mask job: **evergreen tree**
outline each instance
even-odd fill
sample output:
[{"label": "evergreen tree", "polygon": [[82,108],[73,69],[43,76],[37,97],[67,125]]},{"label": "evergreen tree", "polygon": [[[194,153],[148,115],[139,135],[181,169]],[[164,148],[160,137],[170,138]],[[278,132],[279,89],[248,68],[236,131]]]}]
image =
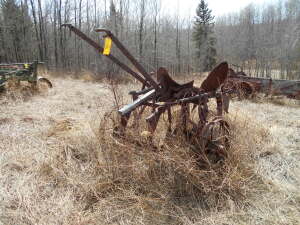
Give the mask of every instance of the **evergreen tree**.
[{"label": "evergreen tree", "polygon": [[214,20],[214,16],[212,16],[211,11],[208,7],[208,5],[205,0],[201,0],[197,8],[196,13],[196,19],[194,24],[194,28],[193,39],[196,45],[197,50],[196,55],[202,71],[208,71],[212,69],[216,63],[216,50],[215,48],[216,40],[213,35]]}]

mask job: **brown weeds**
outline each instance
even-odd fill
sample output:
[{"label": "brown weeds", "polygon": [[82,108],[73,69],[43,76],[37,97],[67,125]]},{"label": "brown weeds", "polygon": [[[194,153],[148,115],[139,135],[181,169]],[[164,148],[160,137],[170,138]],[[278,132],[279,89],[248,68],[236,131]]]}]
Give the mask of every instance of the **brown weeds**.
[{"label": "brown weeds", "polygon": [[49,89],[47,85],[42,83],[43,82],[38,82],[37,86],[28,82],[24,81],[20,81],[16,79],[11,79],[6,82],[5,87],[1,94],[0,98],[4,98],[8,100],[16,101],[20,100],[21,101],[27,101],[32,97],[36,95],[42,95],[48,92]]},{"label": "brown weeds", "polygon": [[[2,112],[6,113],[0,125],[0,223],[7,224],[182,224],[299,224],[299,191],[297,183],[298,136],[295,130],[299,127],[297,121],[299,110],[280,107],[269,104],[256,104],[248,102],[233,102],[230,108],[230,113],[226,118],[231,127],[230,144],[227,158],[216,162],[210,158],[200,161],[195,158],[195,152],[207,156],[196,144],[188,141],[180,134],[167,135],[167,118],[163,117],[152,140],[146,130],[146,125],[143,117],[138,123],[130,122],[124,138],[113,137],[113,129],[118,121],[114,113],[104,113],[114,106],[111,101],[113,94],[108,92],[107,85],[73,80],[56,79],[56,88],[45,98],[33,98],[29,101],[16,104],[2,105]],[[123,97],[132,87],[121,85],[117,87]],[[269,121],[266,125],[258,121]],[[293,116],[282,119],[289,114]],[[179,117],[175,110],[174,116]]]},{"label": "brown weeds", "polygon": [[[146,125],[128,128],[126,138],[120,139],[113,136],[112,131],[116,120],[112,114],[106,114],[101,123],[98,136],[101,154],[97,154],[97,170],[101,175],[95,180],[102,180],[94,185],[90,186],[89,192],[93,197],[88,197],[90,206],[95,207],[105,200],[116,206],[121,205],[131,210],[153,216],[158,215],[161,220],[167,220],[166,211],[173,208],[172,214],[176,214],[176,209],[182,202],[202,205],[209,208],[222,207],[228,204],[228,198],[239,204],[254,193],[257,186],[262,186],[262,181],[255,173],[252,166],[255,158],[259,153],[257,146],[262,145],[269,134],[257,125],[245,121],[237,117],[230,120],[233,129],[231,133],[232,138],[228,156],[225,160],[214,163],[208,160],[199,162],[195,157],[195,151],[201,151],[198,146],[194,146],[179,136],[167,137],[159,146],[155,145],[146,138],[140,135]],[[102,209],[108,207],[112,205],[101,205]],[[160,139],[163,132],[159,132]]]},{"label": "brown weeds", "polygon": [[[195,207],[202,210],[225,209],[234,205],[244,205],[248,199],[264,186],[254,170],[253,162],[260,152],[259,147],[268,139],[268,132],[256,124],[252,124],[237,116],[229,119],[232,127],[230,148],[226,159],[217,163],[209,162],[200,162],[196,160],[194,152],[198,148],[179,136],[164,137],[162,128],[152,142],[141,134],[146,126],[142,123],[135,127],[129,127],[124,138],[117,138],[112,135],[115,118],[114,113],[107,113],[101,121],[99,132],[96,139],[91,137],[82,136],[65,138],[62,143],[49,152],[48,159],[36,166],[41,196],[49,195],[48,191],[64,194],[69,193],[72,197],[72,207],[76,208],[76,212],[81,212],[85,214],[83,221],[94,221],[97,217],[105,224],[125,220],[127,224],[136,223],[141,220],[146,224],[179,224],[199,219],[199,214],[192,213]],[[162,122],[159,127],[164,128],[166,124]],[[67,218],[68,222],[72,218]]]}]

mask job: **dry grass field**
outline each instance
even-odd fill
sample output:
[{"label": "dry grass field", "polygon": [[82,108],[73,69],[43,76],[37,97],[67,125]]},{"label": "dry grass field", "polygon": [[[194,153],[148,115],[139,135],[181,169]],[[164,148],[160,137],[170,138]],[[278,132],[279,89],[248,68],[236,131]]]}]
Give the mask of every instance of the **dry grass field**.
[{"label": "dry grass field", "polygon": [[300,224],[300,108],[298,103],[285,101],[275,104],[271,102],[236,101],[231,103],[229,115],[226,116],[232,127],[231,144],[228,157],[223,163],[207,164],[201,168],[196,168],[192,158],[188,153],[193,148],[179,137],[164,138],[164,122],[160,123],[155,140],[161,151],[152,151],[153,146],[147,142],[147,138],[142,135],[145,126],[142,121],[139,126],[132,126],[128,131],[128,139],[120,140],[113,137],[111,133],[114,116],[112,112],[116,107],[129,102],[128,91],[134,88],[134,84],[121,84],[116,87],[117,93],[113,94],[109,84],[78,80],[52,78],[54,88],[46,92],[36,93],[10,93],[0,95],[0,224],[6,225],[15,224],[70,224],[75,225],[94,224],[171,224],[258,225],[285,225]]}]

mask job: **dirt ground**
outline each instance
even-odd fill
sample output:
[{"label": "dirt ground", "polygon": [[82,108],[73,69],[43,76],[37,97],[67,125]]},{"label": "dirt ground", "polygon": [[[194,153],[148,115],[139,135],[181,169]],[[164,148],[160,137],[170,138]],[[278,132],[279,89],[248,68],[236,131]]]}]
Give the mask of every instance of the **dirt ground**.
[{"label": "dirt ground", "polygon": [[[110,220],[103,218],[99,220],[93,217],[93,212],[87,212],[75,204],[76,198],[71,190],[61,193],[58,188],[56,192],[47,185],[47,179],[41,176],[41,169],[45,174],[49,168],[45,163],[51,161],[50,155],[58,148],[65,149],[66,154],[72,147],[66,147],[64,143],[84,137],[83,145],[89,145],[95,141],[95,130],[99,129],[100,119],[104,113],[113,108],[113,95],[108,84],[103,83],[85,82],[80,80],[62,79],[53,79],[54,88],[47,92],[23,99],[11,99],[5,96],[0,96],[0,224],[152,224],[142,220],[133,222],[129,220]],[[256,103],[249,101],[233,101],[230,107],[230,116],[243,115],[245,122],[255,123],[267,130],[270,135],[270,140],[261,146],[255,146],[262,152],[253,169],[263,180],[269,191],[264,191],[246,200],[242,206],[231,203],[231,207],[224,210],[215,209],[205,210],[198,208],[193,212],[199,215],[192,220],[187,216],[180,224],[280,224],[285,225],[300,224],[300,109],[299,105],[292,106],[288,104],[278,105],[270,103]],[[120,85],[121,93],[128,93],[132,85]],[[128,101],[128,97],[123,98],[120,103]]]}]

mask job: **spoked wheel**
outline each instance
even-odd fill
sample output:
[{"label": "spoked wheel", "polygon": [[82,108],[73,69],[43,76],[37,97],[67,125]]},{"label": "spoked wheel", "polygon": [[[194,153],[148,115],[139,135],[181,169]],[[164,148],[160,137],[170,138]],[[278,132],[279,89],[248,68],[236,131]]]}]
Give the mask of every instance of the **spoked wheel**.
[{"label": "spoked wheel", "polygon": [[130,117],[130,112],[129,114],[124,116],[119,116],[121,115],[116,114],[112,117],[113,127],[113,135],[114,137],[123,138],[125,135],[125,130],[128,123],[128,121]]},{"label": "spoked wheel", "polygon": [[242,99],[248,99],[252,97],[254,93],[254,89],[252,85],[250,83],[246,82],[241,82],[239,86],[239,98]]},{"label": "spoked wheel", "polygon": [[220,117],[215,117],[212,121],[204,125],[204,126],[201,132],[201,142],[202,148],[203,148],[206,155],[211,158],[215,160],[213,161],[218,161],[227,157],[227,150],[230,146],[229,139],[230,132],[229,131],[230,128],[228,122],[223,119]]}]

